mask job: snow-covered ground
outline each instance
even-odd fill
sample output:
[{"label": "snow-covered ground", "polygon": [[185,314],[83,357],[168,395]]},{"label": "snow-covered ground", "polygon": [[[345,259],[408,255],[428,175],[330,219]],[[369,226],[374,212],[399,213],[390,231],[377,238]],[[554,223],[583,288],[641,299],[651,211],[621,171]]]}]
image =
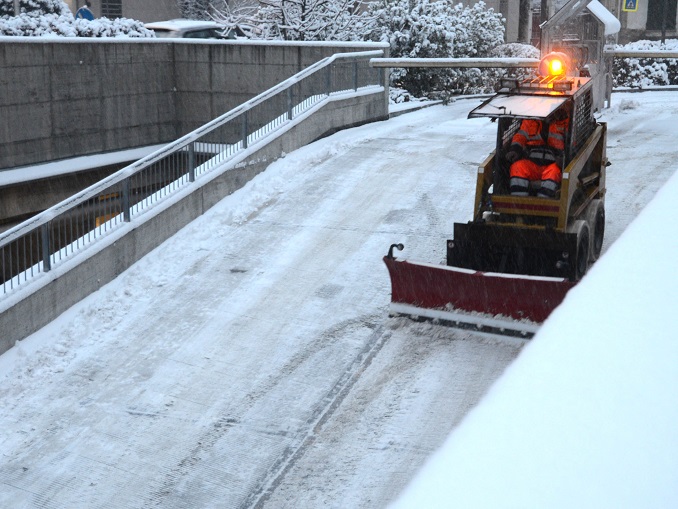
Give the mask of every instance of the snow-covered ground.
[{"label": "snow-covered ground", "polygon": [[[495,141],[494,123],[465,119],[475,101],[433,107],[339,133],[288,155],[170,239],[115,280],[0,357],[0,507],[82,508],[173,507],[384,507],[397,498],[431,455],[445,444],[401,503],[426,508],[421,490],[435,494],[425,480],[434,479],[437,488],[458,487],[444,469],[465,473],[459,500],[473,500],[473,488],[514,486],[485,483],[511,471],[511,482],[520,485],[522,467],[541,474],[534,499],[522,498],[518,506],[542,507],[549,478],[536,445],[558,451],[581,451],[564,456],[563,485],[574,485],[600,472],[617,471],[625,449],[613,447],[622,436],[636,454],[645,445],[627,434],[633,429],[616,422],[607,435],[584,433],[597,425],[598,409],[629,402],[626,415],[657,423],[671,416],[677,357],[663,321],[644,311],[647,304],[658,314],[676,302],[675,275],[667,271],[650,273],[653,294],[622,300],[625,281],[640,285],[637,266],[656,267],[676,251],[676,227],[664,222],[671,210],[660,210],[651,230],[635,227],[642,240],[611,245],[676,171],[678,95],[674,91],[613,96],[613,108],[602,115],[609,127],[606,253],[528,347],[437,326],[388,317],[389,281],[381,259],[391,242],[401,241],[409,258],[441,263],[453,223],[470,219],[476,168]],[[647,339],[641,328],[610,323],[610,333],[586,341],[587,326],[614,299],[628,318],[647,316],[658,324]],[[660,486],[677,486],[674,463],[637,455],[633,457]],[[648,451],[675,451],[675,443],[663,442]],[[604,442],[575,447],[579,435]],[[619,493],[632,492],[633,484],[626,481]],[[566,426],[571,415],[578,426]]]}]

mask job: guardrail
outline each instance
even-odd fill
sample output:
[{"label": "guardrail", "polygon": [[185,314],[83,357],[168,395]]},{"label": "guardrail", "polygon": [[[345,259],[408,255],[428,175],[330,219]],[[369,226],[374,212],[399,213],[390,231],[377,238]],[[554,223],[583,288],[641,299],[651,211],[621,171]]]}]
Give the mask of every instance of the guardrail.
[{"label": "guardrail", "polygon": [[78,256],[88,247],[135,218],[144,214],[198,180],[221,169],[251,146],[292,124],[294,120],[334,95],[384,86],[384,72],[369,67],[369,59],[383,55],[382,50],[340,53],[319,61],[283,82],[174,142],[128,166],[107,178],[0,235],[0,300],[59,265]]},{"label": "guardrail", "polygon": [[[488,57],[486,58],[374,58],[370,60],[370,66],[377,68],[483,68],[537,68],[541,59],[527,58],[494,58]],[[604,56],[614,58],[641,58],[674,59],[678,58],[678,52],[673,51],[647,50],[604,50]]]},{"label": "guardrail", "polygon": [[531,58],[467,58],[373,58],[370,62],[371,66],[377,68],[414,68],[418,67],[425,68],[523,68],[538,67],[540,60]]}]

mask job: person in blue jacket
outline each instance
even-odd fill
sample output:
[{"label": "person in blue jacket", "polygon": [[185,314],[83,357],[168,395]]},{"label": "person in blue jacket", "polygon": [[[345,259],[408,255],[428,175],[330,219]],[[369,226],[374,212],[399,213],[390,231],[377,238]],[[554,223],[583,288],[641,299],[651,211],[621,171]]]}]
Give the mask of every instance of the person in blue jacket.
[{"label": "person in blue jacket", "polygon": [[94,16],[91,10],[90,11],[91,3],[89,0],[86,0],[84,6],[77,10],[75,17],[77,19],[81,19],[94,20]]}]

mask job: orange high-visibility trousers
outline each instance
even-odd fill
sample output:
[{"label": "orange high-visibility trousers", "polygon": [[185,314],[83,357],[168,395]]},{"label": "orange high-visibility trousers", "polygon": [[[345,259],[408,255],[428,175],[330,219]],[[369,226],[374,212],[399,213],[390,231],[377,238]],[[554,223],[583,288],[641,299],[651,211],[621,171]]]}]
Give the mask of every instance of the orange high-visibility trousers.
[{"label": "orange high-visibility trousers", "polygon": [[555,162],[545,166],[541,166],[528,159],[522,159],[513,163],[510,167],[510,177],[514,177],[523,178],[531,181],[542,180],[551,180],[557,183],[560,183],[562,179],[562,173],[559,167]]}]

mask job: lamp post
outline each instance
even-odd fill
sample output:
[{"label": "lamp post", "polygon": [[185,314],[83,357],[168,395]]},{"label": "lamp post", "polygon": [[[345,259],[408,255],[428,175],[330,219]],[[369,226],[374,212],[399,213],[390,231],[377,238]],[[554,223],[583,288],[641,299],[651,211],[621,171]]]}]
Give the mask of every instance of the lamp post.
[{"label": "lamp post", "polygon": [[665,44],[666,32],[666,24],[668,12],[668,0],[663,0],[662,16],[661,27],[661,44],[663,45]]},{"label": "lamp post", "polygon": [[549,0],[541,0],[541,23],[543,23],[549,19]]},{"label": "lamp post", "polygon": [[518,42],[525,43],[530,43],[531,15],[531,4],[530,0],[520,0],[519,5],[519,15],[518,38]]}]

